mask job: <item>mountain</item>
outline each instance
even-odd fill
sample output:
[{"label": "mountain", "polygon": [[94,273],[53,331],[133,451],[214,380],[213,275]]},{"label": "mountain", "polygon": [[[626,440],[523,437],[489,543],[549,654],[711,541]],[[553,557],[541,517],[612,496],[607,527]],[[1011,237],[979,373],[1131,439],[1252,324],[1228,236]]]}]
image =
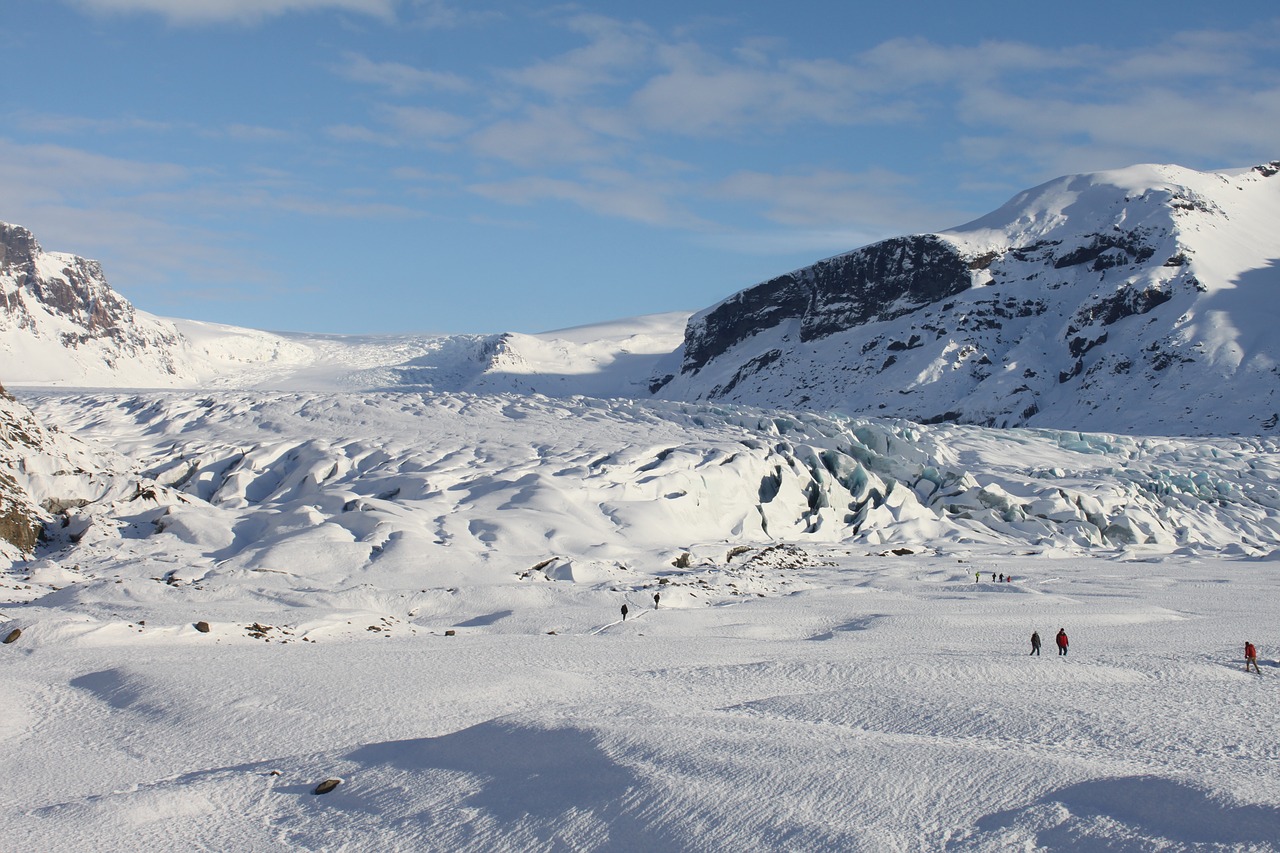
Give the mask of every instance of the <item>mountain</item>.
[{"label": "mountain", "polygon": [[0,222],[0,347],[7,381],[14,386],[169,388],[290,388],[312,390],[348,390],[386,387],[440,391],[541,393],[550,396],[644,396],[656,363],[679,346],[688,312],[660,314],[533,335],[525,334],[328,335],[270,332],[189,320],[160,318],[138,309],[109,285],[99,263],[70,254],[45,252],[28,229]]},{"label": "mountain", "polygon": [[45,251],[27,228],[0,222],[0,344],[6,380],[13,386],[25,385],[131,387],[194,387],[271,365],[274,370],[307,363],[312,352],[280,336],[254,330],[187,321],[166,320],[137,309],[109,285],[99,263],[70,254]]},{"label": "mountain", "polygon": [[754,285],[693,316],[674,313],[541,334],[344,336],[273,333],[152,316],[136,309],[109,287],[98,264],[70,255],[44,252],[25,228],[0,225],[0,345],[10,385],[272,389],[319,391],[385,389],[711,401],[1002,427],[1026,426],[1137,434],[1207,435],[1276,433],[1280,422],[1280,235],[1280,162],[1214,174],[1160,164],[1060,178],[1022,193],[988,216],[951,230],[888,239]]},{"label": "mountain", "polygon": [[1003,427],[1026,425],[1125,433],[1206,434],[1275,432],[1280,417],[1280,241],[1280,161],[1263,166],[1215,174],[1158,164],[1061,178],[1022,193],[988,216],[949,231],[895,238],[831,258],[743,290],[692,317],[686,331],[679,370],[654,380],[653,392],[670,399],[709,400],[903,417],[925,423],[956,422]]}]

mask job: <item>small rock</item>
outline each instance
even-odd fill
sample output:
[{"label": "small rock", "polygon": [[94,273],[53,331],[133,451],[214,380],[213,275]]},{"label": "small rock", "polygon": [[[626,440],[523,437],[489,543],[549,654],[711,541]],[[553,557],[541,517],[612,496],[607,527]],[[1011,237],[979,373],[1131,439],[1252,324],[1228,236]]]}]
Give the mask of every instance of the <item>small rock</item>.
[{"label": "small rock", "polygon": [[208,622],[204,621],[199,621],[193,624],[197,631],[203,633],[210,633],[211,628]]},{"label": "small rock", "polygon": [[329,778],[322,782],[312,791],[316,795],[326,794],[332,791],[341,784],[342,780],[338,778]]},{"label": "small rock", "polygon": [[444,636],[451,637],[456,635],[456,631],[452,629],[449,629],[444,632]]},{"label": "small rock", "polygon": [[15,628],[3,639],[3,644],[10,644],[16,642],[22,634],[21,628]]}]

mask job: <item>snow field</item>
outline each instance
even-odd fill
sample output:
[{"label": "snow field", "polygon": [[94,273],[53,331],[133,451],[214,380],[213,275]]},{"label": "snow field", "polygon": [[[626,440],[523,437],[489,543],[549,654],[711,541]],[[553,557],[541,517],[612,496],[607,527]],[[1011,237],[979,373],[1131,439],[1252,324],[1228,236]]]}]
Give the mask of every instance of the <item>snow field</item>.
[{"label": "snow field", "polygon": [[[16,849],[459,850],[737,850],[1280,849],[1280,754],[1271,735],[1280,638],[1274,636],[1280,456],[1269,439],[1184,440],[969,428],[777,413],[738,407],[506,396],[217,392],[33,396],[53,451],[21,470],[33,499],[65,507],[37,561],[17,561],[0,578],[0,631],[21,627],[20,640],[0,648],[8,676],[0,685],[0,822]],[[1240,654],[1246,638],[1259,644],[1263,675],[1245,674]],[[1059,626],[1072,636],[1071,654],[1059,659],[1051,641]],[[1031,630],[1044,638],[1043,657],[1028,657]],[[310,793],[328,777],[344,780],[331,794]]]},{"label": "snow field", "polygon": [[[1267,563],[1180,559],[1142,564],[1024,557],[1014,584],[972,583],[971,565],[996,566],[997,554],[861,557],[817,550],[796,573],[808,588],[787,596],[723,598],[713,606],[648,609],[632,593],[633,615],[623,623],[614,606],[625,593],[558,585],[548,598],[532,602],[519,585],[459,589],[420,598],[416,620],[381,633],[339,627],[346,613],[298,602],[277,605],[273,626],[297,623],[289,644],[253,639],[228,619],[205,636],[172,623],[184,608],[152,604],[147,623],[65,637],[52,628],[10,653],[7,715],[5,823],[19,842],[49,850],[80,849],[90,836],[104,849],[136,849],[137,844],[248,849],[1004,849],[1035,845],[1058,850],[1124,840],[1141,849],[1209,842],[1211,849],[1273,849],[1280,829],[1280,786],[1273,771],[1279,753],[1270,734],[1277,647],[1257,630],[1272,618],[1275,581]],[[1238,648],[1248,636],[1262,646],[1264,676],[1243,673]],[[1074,639],[1067,659],[1055,656],[1050,637],[1061,623]],[[1026,656],[1032,627],[1046,639],[1044,658]],[[332,775],[345,783],[319,798],[310,789]],[[1177,807],[1162,810],[1147,799],[1175,796]]]}]

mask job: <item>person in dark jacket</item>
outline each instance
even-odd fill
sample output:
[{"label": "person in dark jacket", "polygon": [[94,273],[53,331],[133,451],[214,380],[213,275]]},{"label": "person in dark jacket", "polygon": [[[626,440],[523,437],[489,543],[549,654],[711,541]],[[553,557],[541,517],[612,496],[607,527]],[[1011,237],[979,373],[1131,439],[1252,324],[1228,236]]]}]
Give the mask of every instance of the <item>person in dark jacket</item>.
[{"label": "person in dark jacket", "polygon": [[623,620],[625,621],[627,617],[629,610],[628,606],[624,603],[621,607],[621,615]]},{"label": "person in dark jacket", "polygon": [[1257,663],[1257,655],[1256,648],[1251,641],[1246,641],[1245,648],[1246,672],[1248,672],[1251,664],[1255,673],[1260,674]]},{"label": "person in dark jacket", "polygon": [[1063,656],[1067,655],[1069,642],[1065,629],[1060,628],[1060,629],[1056,636],[1056,641],[1059,651],[1059,655]]},{"label": "person in dark jacket", "polygon": [[655,610],[659,608],[660,596],[660,592],[655,592],[653,597],[654,601],[654,606]]},{"label": "person in dark jacket", "polygon": [[1041,649],[1041,638],[1037,631],[1033,631],[1031,638],[1031,644],[1032,650],[1029,655],[1039,656]]}]

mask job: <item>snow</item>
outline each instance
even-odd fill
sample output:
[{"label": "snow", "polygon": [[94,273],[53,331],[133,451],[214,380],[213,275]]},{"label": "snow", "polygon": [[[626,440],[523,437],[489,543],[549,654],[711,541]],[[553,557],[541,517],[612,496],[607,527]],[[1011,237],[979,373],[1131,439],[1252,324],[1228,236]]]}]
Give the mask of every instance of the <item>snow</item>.
[{"label": "snow", "polygon": [[[1277,849],[1280,832],[1280,755],[1268,731],[1280,646],[1273,636],[1280,536],[1280,446],[1266,438],[1202,440],[938,426],[704,405],[533,396],[373,392],[26,392],[56,451],[97,466],[99,501],[72,510],[39,558],[0,574],[3,626],[23,631],[4,651],[1,821],[12,847],[43,849],[738,850]],[[32,476],[25,482],[38,500],[67,492],[59,480]],[[1247,638],[1259,645],[1263,675],[1245,674],[1240,650]],[[1069,656],[1056,657],[1050,640],[1060,626],[1072,636]],[[1027,656],[1032,629],[1045,638],[1044,657]],[[332,793],[311,793],[327,778],[343,780]]]},{"label": "snow", "polygon": [[[1280,678],[1280,437],[1257,429],[1209,438],[1128,430],[1000,429],[778,408],[809,377],[780,373],[769,404],[648,400],[649,381],[678,370],[685,312],[536,334],[355,336],[264,332],[133,313],[128,335],[61,343],[77,326],[32,302],[26,323],[0,321],[0,378],[20,399],[0,396],[0,508],[40,513],[47,537],[31,554],[0,545],[0,703],[0,820],[6,850],[812,850],[817,851],[1280,850],[1280,782],[1273,679]],[[1157,423],[1197,395],[1225,410],[1215,424],[1252,423],[1223,403],[1212,377],[1246,375],[1261,398],[1274,377],[1275,195],[1256,170],[1214,176],[1163,165],[1053,181],[1014,200],[1008,209],[943,236],[974,249],[1008,239],[1058,239],[1066,222],[1111,227],[1116,189],[1126,190],[1125,227],[1168,212],[1171,199],[1224,208],[1253,230],[1199,243],[1191,264],[1208,289],[1179,328],[1204,346],[1194,388],[1130,388],[1114,424]],[[901,350],[920,387],[879,389],[934,396],[973,352]],[[755,350],[787,345],[794,322],[758,334],[700,378],[723,385]],[[1000,382],[1048,365],[1032,319]],[[106,286],[90,262],[43,254],[42,276],[76,265],[88,287]],[[812,348],[824,365],[864,342],[857,332]],[[1258,645],[1261,675],[1243,671],[1244,641]],[[1184,223],[1210,230],[1215,220],[1193,205]],[[1058,656],[1051,640],[1061,626],[1071,635],[1070,654]],[[1027,655],[1032,630],[1044,639],[1043,656]]]}]

